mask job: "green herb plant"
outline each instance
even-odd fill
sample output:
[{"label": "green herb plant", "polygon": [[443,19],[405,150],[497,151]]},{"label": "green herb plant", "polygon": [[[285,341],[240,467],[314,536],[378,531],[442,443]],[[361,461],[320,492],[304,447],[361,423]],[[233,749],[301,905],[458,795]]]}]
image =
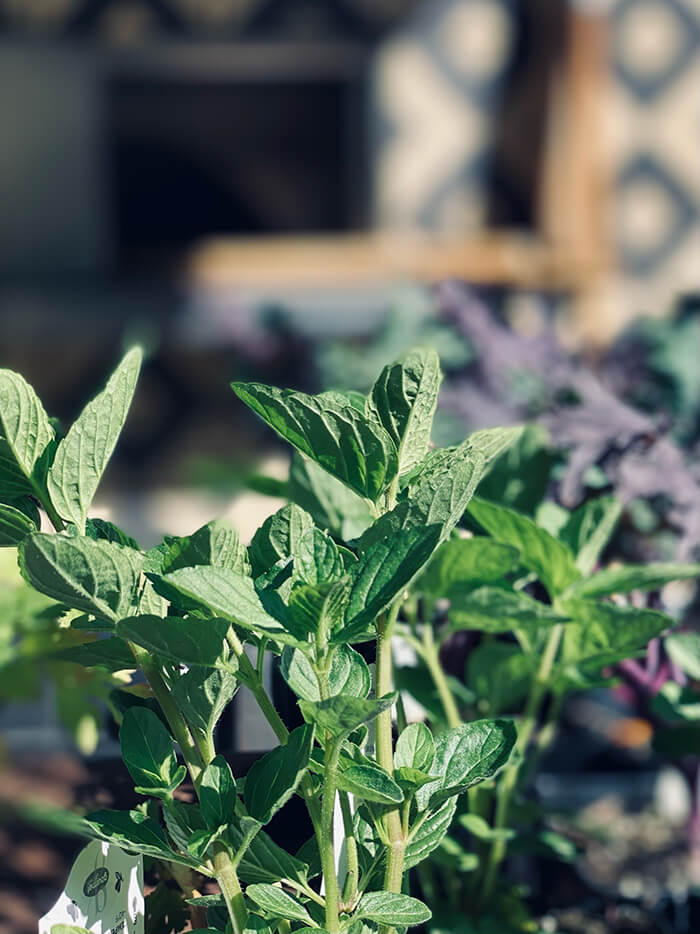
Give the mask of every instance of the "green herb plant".
[{"label": "green herb plant", "polygon": [[[510,841],[519,847],[572,859],[576,848],[547,830],[537,839],[519,807],[518,795],[554,736],[564,699],[572,692],[612,682],[613,665],[643,653],[648,642],[675,625],[676,620],[661,612],[632,605],[626,596],[632,592],[654,590],[673,580],[698,578],[700,566],[693,564],[626,565],[594,570],[620,514],[620,505],[611,497],[598,497],[572,513],[546,503],[535,519],[499,504],[475,497],[469,503],[465,520],[475,535],[442,543],[427,568],[413,584],[409,612],[397,632],[414,647],[420,667],[409,670],[408,689],[434,711],[434,720],[455,729],[466,719],[486,713],[505,715],[519,711],[517,743],[508,764],[492,782],[470,792],[469,805],[458,817],[449,853],[454,867],[460,860],[472,876],[469,901],[476,914],[483,912],[497,893],[503,901],[504,889],[501,868]],[[466,631],[480,635],[479,645],[468,655],[464,681],[447,677],[439,661],[440,648],[456,633]],[[514,824],[525,824],[525,832],[519,837]]]},{"label": "green herb plant", "polygon": [[[406,724],[394,684],[393,637],[410,590],[462,518],[488,461],[511,443],[518,430],[481,431],[454,448],[430,450],[430,432],[441,376],[436,353],[419,350],[383,370],[368,397],[328,392],[313,396],[254,383],[233,385],[236,395],[299,452],[295,476],[314,511],[291,502],[264,522],[247,549],[231,526],[217,519],[185,538],[170,537],[146,552],[115,525],[90,516],[91,502],[125,421],[139,374],[140,351],[129,351],[106,385],[61,438],[33,389],[15,372],[0,370],[0,532],[2,544],[16,547],[21,572],[30,585],[67,609],[71,630],[85,635],[82,643],[63,650],[60,657],[113,672],[139,671],[149,687],[122,693],[121,754],[144,803],[132,811],[103,810],[87,815],[81,826],[88,834],[166,863],[193,904],[198,931],[386,933],[429,921],[431,908],[404,892],[407,871],[433,852],[449,830],[459,795],[491,779],[505,766],[517,741],[511,718],[459,721],[435,737],[423,723]],[[215,725],[240,684],[250,690],[280,743],[236,779],[215,744]],[[294,794],[304,799],[314,836],[295,854],[274,843],[264,828]],[[304,723],[289,732],[263,685],[263,661],[272,654],[296,697]],[[221,895],[199,897],[201,876],[217,882]],[[356,647],[377,647],[374,673]],[[191,803],[178,790],[189,776],[196,797]],[[40,511],[55,531],[40,532]],[[392,709],[397,711],[398,737],[393,734]],[[321,509],[336,510],[328,522]]]},{"label": "green herb plant", "polygon": [[[517,723],[517,742],[505,768],[458,800],[450,832],[417,870],[423,894],[440,910],[434,924],[438,930],[469,931],[466,915],[476,919],[474,931],[491,922],[498,931],[532,930],[534,924],[501,869],[509,849],[571,861],[577,855],[574,843],[542,826],[542,812],[523,794],[554,737],[565,700],[571,693],[613,683],[618,664],[642,655],[649,641],[677,626],[675,618],[645,606],[643,596],[673,581],[698,579],[698,564],[661,563],[604,566],[604,553],[617,528],[623,508],[612,495],[597,496],[572,513],[544,499],[550,461],[535,430],[501,430],[474,433],[465,443],[481,451],[479,495],[472,497],[419,574],[407,585],[393,636],[413,647],[415,664],[396,668],[397,688],[420,703],[438,736],[484,717],[507,717]],[[281,490],[341,542],[362,550],[386,530],[399,528],[418,507],[420,495],[409,474],[398,483],[401,494],[394,509],[377,520],[364,502],[307,459],[295,454],[287,484]],[[417,352],[386,369],[363,403],[369,411],[380,406],[386,392],[422,355]],[[695,672],[697,639],[693,633],[678,633],[664,639],[682,667]],[[467,633],[472,642],[460,677],[447,674],[442,663],[457,636]],[[430,452],[427,462],[446,463],[460,448]],[[696,747],[695,732],[683,748],[691,754]],[[676,729],[672,735],[677,747],[687,735]]]}]

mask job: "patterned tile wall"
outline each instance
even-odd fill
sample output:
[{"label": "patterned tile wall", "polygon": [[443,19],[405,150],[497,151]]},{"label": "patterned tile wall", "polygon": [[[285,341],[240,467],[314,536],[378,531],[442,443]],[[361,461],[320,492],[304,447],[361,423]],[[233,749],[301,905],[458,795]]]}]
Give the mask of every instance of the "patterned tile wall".
[{"label": "patterned tile wall", "polygon": [[380,227],[441,229],[467,231],[483,227],[486,213],[486,179],[495,130],[495,117],[515,43],[515,17],[513,0],[430,0],[423,2],[377,52],[374,69],[373,100],[375,127],[375,219]]},{"label": "patterned tile wall", "polygon": [[609,111],[615,166],[614,230],[621,273],[618,298],[627,313],[663,314],[679,293],[700,287],[700,0],[616,0],[612,23],[614,92]]},{"label": "patterned tile wall", "polygon": [[[578,5],[609,10],[611,39],[610,98],[605,104],[611,144],[606,152],[614,182],[610,215],[618,269],[607,293],[612,331],[638,313],[666,313],[679,293],[700,286],[700,0],[611,0]],[[517,5],[504,0],[425,0],[381,48],[376,57],[374,95],[376,129],[375,217],[379,226],[468,231],[484,228],[488,194],[486,184],[501,101],[517,37]],[[547,4],[539,8],[547,16]]]}]

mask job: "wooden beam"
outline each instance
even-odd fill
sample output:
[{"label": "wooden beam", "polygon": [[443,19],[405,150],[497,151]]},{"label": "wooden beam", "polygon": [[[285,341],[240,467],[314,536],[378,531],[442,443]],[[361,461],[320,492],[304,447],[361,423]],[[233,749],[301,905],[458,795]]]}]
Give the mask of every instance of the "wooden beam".
[{"label": "wooden beam", "polygon": [[580,288],[592,271],[568,250],[516,232],[494,232],[471,238],[380,233],[337,235],[245,238],[225,237],[208,240],[192,250],[186,263],[186,276],[198,285],[265,288],[290,287],[351,287],[406,279],[428,283],[448,278],[461,278],[477,284],[495,284],[546,290],[564,290]]}]

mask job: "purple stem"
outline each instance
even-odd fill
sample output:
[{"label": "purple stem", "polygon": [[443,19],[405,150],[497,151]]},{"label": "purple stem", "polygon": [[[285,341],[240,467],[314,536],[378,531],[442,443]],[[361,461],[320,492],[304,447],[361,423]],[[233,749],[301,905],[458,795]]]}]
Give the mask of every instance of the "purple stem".
[{"label": "purple stem", "polygon": [[660,647],[660,640],[657,638],[653,638],[648,644],[646,652],[646,670],[649,675],[652,675],[657,669],[659,665]]}]

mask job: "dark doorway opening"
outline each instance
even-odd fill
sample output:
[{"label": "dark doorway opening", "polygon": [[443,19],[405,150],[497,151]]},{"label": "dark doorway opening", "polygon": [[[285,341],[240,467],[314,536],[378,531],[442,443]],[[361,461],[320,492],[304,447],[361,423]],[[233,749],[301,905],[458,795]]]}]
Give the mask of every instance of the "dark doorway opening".
[{"label": "dark doorway opening", "polygon": [[209,82],[123,78],[111,82],[109,88],[113,177],[112,194],[120,270],[149,269],[177,261],[182,252],[200,239],[217,234],[248,235],[338,231],[361,227],[366,222],[367,198],[361,82],[344,79]]}]

